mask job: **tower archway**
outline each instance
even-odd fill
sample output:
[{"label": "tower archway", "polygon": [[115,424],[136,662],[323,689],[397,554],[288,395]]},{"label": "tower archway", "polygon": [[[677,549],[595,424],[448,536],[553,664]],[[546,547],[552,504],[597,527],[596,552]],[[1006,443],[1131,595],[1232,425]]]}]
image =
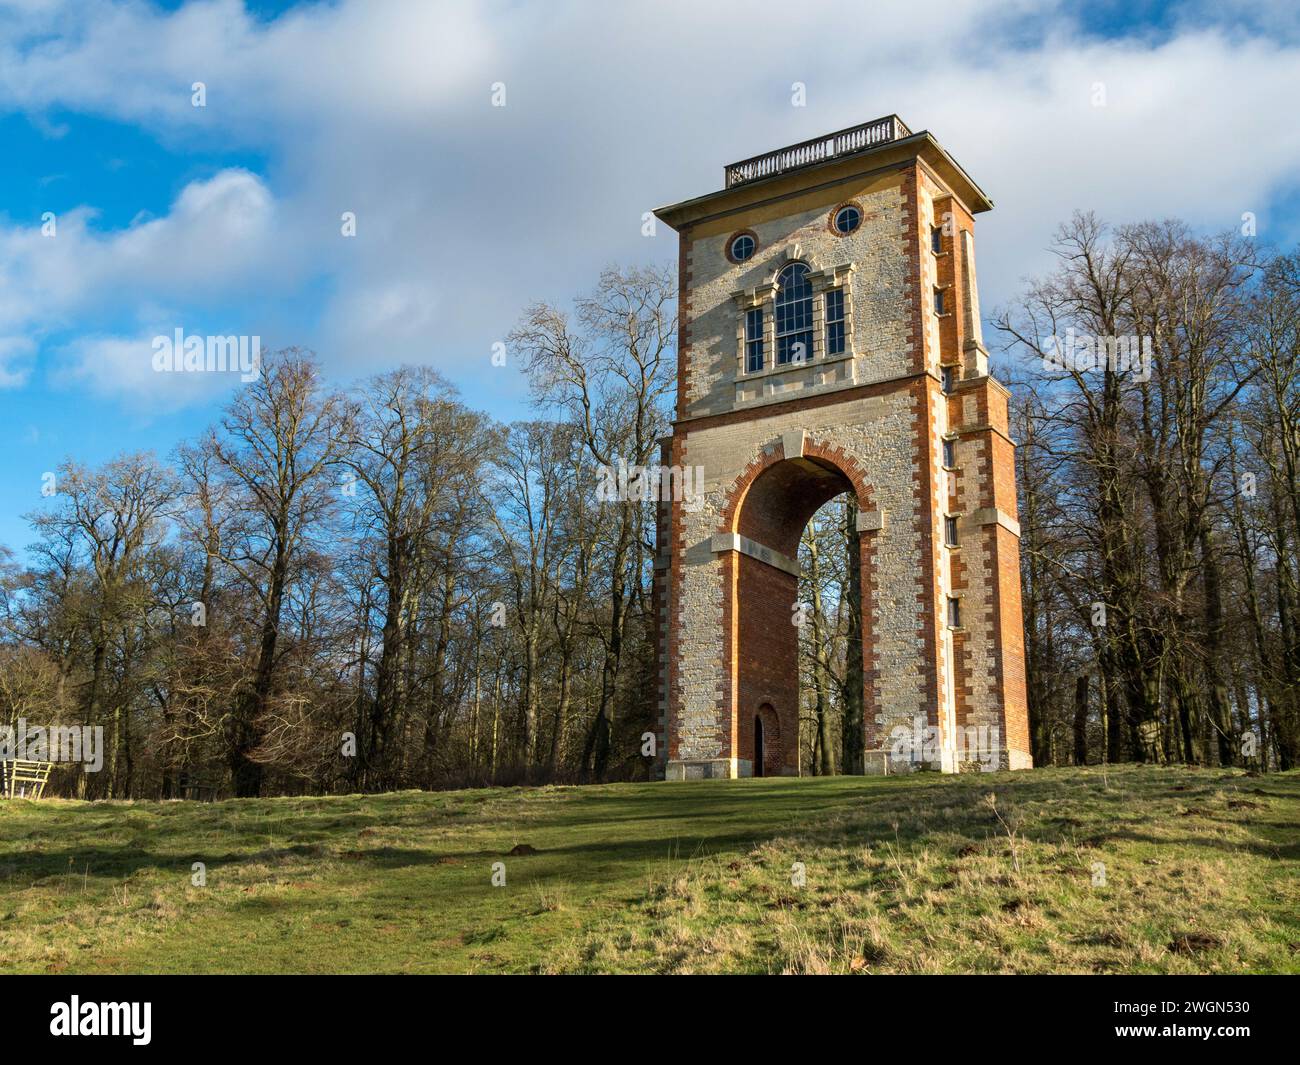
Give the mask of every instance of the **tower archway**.
[{"label": "tower archway", "polygon": [[[808,608],[799,595],[799,543],[806,525],[823,505],[839,495],[850,493],[861,507],[870,508],[870,490],[853,464],[811,443],[804,443],[796,457],[775,456],[735,486],[721,536],[732,543],[722,563],[732,623],[727,651],[732,682],[731,705],[727,707],[739,775],[797,775],[800,701],[799,638]],[[861,587],[870,587],[869,572]],[[857,474],[858,484],[843,466]],[[864,627],[863,645],[869,639]],[[862,558],[856,560],[861,575]]]}]

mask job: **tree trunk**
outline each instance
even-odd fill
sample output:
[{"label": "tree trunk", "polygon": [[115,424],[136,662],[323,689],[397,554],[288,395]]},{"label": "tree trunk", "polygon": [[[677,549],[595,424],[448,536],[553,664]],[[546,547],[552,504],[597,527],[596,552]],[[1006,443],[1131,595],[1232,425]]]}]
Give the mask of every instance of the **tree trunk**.
[{"label": "tree trunk", "polygon": [[1089,678],[1088,674],[1080,674],[1076,679],[1074,698],[1073,738],[1074,744],[1073,761],[1076,766],[1087,765],[1087,729]]},{"label": "tree trunk", "polygon": [[847,584],[843,607],[847,612],[845,678],[842,702],[841,735],[841,772],[860,776],[864,771],[865,731],[865,685],[872,682],[864,673],[864,636],[866,625],[862,610],[861,561],[861,539],[857,528],[858,506],[856,500],[851,495],[845,509],[846,572]]}]

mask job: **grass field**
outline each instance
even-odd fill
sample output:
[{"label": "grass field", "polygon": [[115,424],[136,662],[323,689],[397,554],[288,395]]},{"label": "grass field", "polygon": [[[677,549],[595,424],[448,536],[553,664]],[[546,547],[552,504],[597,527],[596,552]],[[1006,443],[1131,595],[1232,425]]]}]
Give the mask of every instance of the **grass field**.
[{"label": "grass field", "polygon": [[[778,779],[189,803],[0,801],[0,972],[863,972],[1300,972],[1300,774],[1249,776],[1239,772],[1174,768],[1093,768],[954,777]],[[206,864],[206,887],[191,885],[193,862]],[[495,862],[505,863],[505,887],[491,885]]]}]

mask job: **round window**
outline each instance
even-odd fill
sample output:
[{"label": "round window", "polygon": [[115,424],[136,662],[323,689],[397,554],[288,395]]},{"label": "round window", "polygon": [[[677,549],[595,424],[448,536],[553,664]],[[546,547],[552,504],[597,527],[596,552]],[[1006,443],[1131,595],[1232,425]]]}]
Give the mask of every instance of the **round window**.
[{"label": "round window", "polygon": [[834,228],[841,234],[847,235],[853,232],[860,226],[862,218],[860,210],[856,207],[851,205],[847,205],[838,209],[834,216]]},{"label": "round window", "polygon": [[736,262],[743,262],[749,259],[754,253],[756,249],[756,242],[754,237],[746,232],[734,237],[730,244],[729,250],[731,259]]}]

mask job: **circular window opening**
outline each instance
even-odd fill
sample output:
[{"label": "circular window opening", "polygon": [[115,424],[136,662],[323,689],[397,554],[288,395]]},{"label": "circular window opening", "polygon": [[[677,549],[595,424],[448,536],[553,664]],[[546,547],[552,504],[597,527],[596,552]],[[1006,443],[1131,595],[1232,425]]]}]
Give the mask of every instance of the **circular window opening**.
[{"label": "circular window opening", "polygon": [[749,233],[741,233],[732,238],[728,248],[729,256],[734,262],[743,262],[751,258],[755,251],[757,246],[755,237]]},{"label": "circular window opening", "polygon": [[847,205],[838,209],[834,215],[833,224],[836,231],[843,235],[847,235],[855,231],[860,226],[862,219],[861,211],[855,206]]}]

